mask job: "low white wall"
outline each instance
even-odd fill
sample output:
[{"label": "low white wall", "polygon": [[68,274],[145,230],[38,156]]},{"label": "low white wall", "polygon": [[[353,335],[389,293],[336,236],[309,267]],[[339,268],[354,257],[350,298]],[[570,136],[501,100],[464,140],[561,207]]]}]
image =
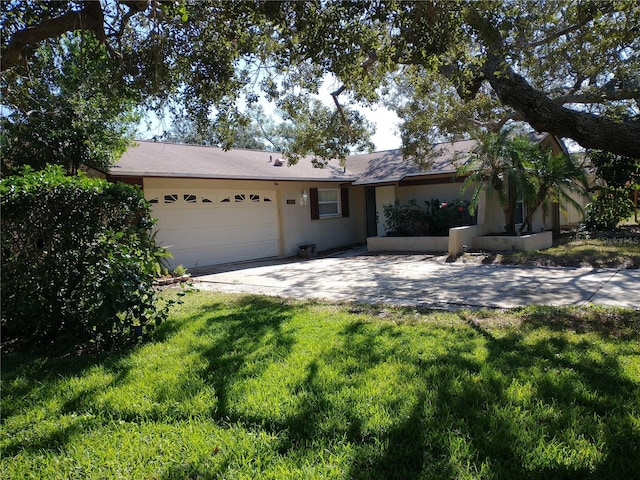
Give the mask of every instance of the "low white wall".
[{"label": "low white wall", "polygon": [[444,236],[438,237],[425,236],[423,237],[369,237],[367,240],[367,248],[369,252],[392,251],[425,252],[448,252],[449,237]]},{"label": "low white wall", "polygon": [[369,252],[395,251],[418,252],[448,252],[451,256],[464,252],[464,245],[469,248],[492,251],[524,251],[539,250],[550,248],[553,243],[553,236],[551,230],[538,233],[519,236],[484,236],[486,225],[475,225],[473,226],[457,227],[449,229],[449,236],[437,237],[368,237],[367,242],[367,248]]},{"label": "low white wall", "polygon": [[472,248],[473,246],[474,237],[482,235],[485,233],[485,229],[484,225],[474,225],[468,226],[456,227],[449,229],[448,254],[452,255],[456,255],[463,252],[465,249],[464,247]]},{"label": "low white wall", "polygon": [[539,250],[549,248],[553,245],[553,236],[551,231],[546,231],[538,233],[519,236],[476,236],[473,240],[473,248],[477,249],[495,251],[513,251],[517,250],[524,251]]}]

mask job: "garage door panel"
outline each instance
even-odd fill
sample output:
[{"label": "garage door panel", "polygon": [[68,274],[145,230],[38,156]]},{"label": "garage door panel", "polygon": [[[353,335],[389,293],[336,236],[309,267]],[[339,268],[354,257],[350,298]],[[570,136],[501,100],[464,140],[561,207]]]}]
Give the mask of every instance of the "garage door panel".
[{"label": "garage door panel", "polygon": [[278,245],[277,239],[266,242],[254,242],[240,246],[236,245],[231,248],[218,247],[207,249],[198,248],[176,249],[171,249],[174,256],[170,263],[175,266],[181,264],[189,268],[248,260],[259,258],[263,258],[277,255]]},{"label": "garage door panel", "polygon": [[[158,202],[153,204],[153,216],[159,220],[156,226],[158,243],[168,248],[174,258],[169,261],[172,266],[183,264],[186,268],[275,256],[280,254],[277,210],[274,191],[262,191],[257,195],[253,193],[243,194],[226,191],[197,191],[195,196],[196,202],[188,202],[192,197],[180,191],[152,191],[152,198],[157,198]],[[164,203],[165,196],[176,201],[172,203]],[[201,203],[202,198],[213,199],[213,202]],[[223,203],[220,199],[231,198],[229,202]],[[235,202],[236,194],[242,202]]]},{"label": "garage door panel", "polygon": [[232,248],[237,244],[250,244],[257,242],[272,240],[277,240],[277,230],[273,228],[273,225],[244,225],[246,226],[224,227],[201,227],[197,229],[190,230],[188,235],[179,230],[173,230],[169,231],[159,228],[157,235],[157,239],[165,245],[175,245],[184,248],[194,248],[205,247],[214,245],[228,248]]},{"label": "garage door panel", "polygon": [[198,210],[176,209],[171,210],[167,209],[159,210],[154,210],[153,215],[157,218],[162,220],[162,230],[168,230],[181,229],[179,230],[202,228],[215,225],[220,226],[239,226],[249,224],[267,224],[271,225],[276,222],[277,216],[275,212],[275,208],[262,207],[254,209],[202,209]]}]

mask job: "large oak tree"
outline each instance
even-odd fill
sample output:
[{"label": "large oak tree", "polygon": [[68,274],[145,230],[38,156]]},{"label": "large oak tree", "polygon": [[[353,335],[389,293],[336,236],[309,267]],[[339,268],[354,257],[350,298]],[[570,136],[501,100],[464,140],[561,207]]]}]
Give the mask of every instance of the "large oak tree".
[{"label": "large oak tree", "polygon": [[[218,1],[126,1],[107,0],[79,2],[3,2],[2,89],[7,90],[27,75],[31,56],[40,44],[58,45],[63,34],[91,35],[104,45],[118,71],[112,81],[137,88],[147,106],[158,108],[168,100],[181,105],[194,120],[204,124],[212,120],[223,144],[231,144],[239,113],[237,100],[242,93],[252,102],[258,87],[294,120],[319,112],[310,111],[307,94],[317,92],[322,80],[333,74],[340,86],[334,91],[335,110],[320,123],[304,122],[304,141],[294,142],[299,149],[310,149],[324,140],[319,155],[324,158],[335,144],[361,144],[368,130],[351,104],[386,101],[397,109],[403,122],[402,133],[408,153],[417,152],[436,137],[456,136],[477,128],[496,129],[511,119],[529,123],[534,129],[573,139],[585,148],[599,149],[634,158],[640,157],[640,3],[635,0],[597,1],[542,0],[533,4],[529,1],[480,2],[470,1],[370,2],[312,1],[308,2]],[[326,122],[342,123],[345,127],[330,129],[332,139],[326,139]]]}]

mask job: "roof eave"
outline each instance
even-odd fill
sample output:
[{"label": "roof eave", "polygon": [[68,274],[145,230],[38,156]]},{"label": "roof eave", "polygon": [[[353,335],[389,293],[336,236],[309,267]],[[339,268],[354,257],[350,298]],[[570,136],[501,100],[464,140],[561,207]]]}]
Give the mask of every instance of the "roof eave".
[{"label": "roof eave", "polygon": [[134,177],[157,178],[192,178],[207,179],[230,180],[243,180],[266,181],[294,181],[317,182],[355,182],[358,177],[332,177],[328,178],[316,177],[284,177],[237,175],[212,175],[192,173],[184,173],[178,174],[162,172],[134,171],[119,171],[115,172],[112,170],[109,174],[113,178],[122,177]]}]

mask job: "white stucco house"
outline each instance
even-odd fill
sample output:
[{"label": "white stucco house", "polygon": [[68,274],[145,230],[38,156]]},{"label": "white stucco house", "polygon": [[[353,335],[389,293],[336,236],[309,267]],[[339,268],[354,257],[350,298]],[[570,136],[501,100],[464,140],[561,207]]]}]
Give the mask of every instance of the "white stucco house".
[{"label": "white stucco house", "polygon": [[[435,146],[430,168],[426,171],[414,163],[403,158],[399,150],[349,156],[347,160],[347,169],[358,177],[353,185],[365,187],[368,213],[368,236],[383,236],[386,232],[381,207],[397,199],[402,203],[406,203],[413,199],[420,203],[436,198],[442,201],[451,201],[457,199],[469,201],[475,189],[470,187],[461,195],[461,189],[466,177],[456,175],[456,167],[467,161],[476,144],[475,140],[463,140],[451,143],[443,143]],[[535,213],[532,223],[532,231],[551,230],[559,230],[563,226],[579,224],[582,220],[582,215],[569,205],[556,205],[546,219],[541,208]],[[504,224],[504,216],[496,197],[490,190],[485,190],[478,206],[477,223],[483,225],[486,232],[502,232]],[[563,142],[556,137],[548,134],[531,134],[530,139],[545,148],[549,148],[555,153],[568,152]],[[520,211],[520,217],[524,217],[525,211]],[[567,213],[560,214],[561,209]],[[519,208],[524,208],[520,202]]]},{"label": "white stucco house", "polygon": [[[157,220],[157,240],[172,253],[171,266],[181,264],[188,268],[271,257],[297,256],[301,246],[312,245],[319,251],[368,242],[367,238],[385,235],[385,221],[382,208],[386,203],[431,200],[452,201],[459,198],[463,179],[455,175],[455,162],[465,160],[475,144],[470,140],[438,145],[432,166],[426,170],[403,158],[398,150],[350,156],[344,168],[336,160],[323,168],[314,168],[307,159],[290,166],[275,152],[238,149],[226,151],[216,147],[141,141],[127,151],[108,173],[108,178],[141,186]],[[478,223],[486,226],[485,231],[502,228],[502,212],[490,195],[484,195],[478,210]],[[552,229],[559,219],[541,219],[536,228]],[[472,193],[470,189],[464,194],[467,200]],[[557,142],[552,136],[543,141]]]}]

